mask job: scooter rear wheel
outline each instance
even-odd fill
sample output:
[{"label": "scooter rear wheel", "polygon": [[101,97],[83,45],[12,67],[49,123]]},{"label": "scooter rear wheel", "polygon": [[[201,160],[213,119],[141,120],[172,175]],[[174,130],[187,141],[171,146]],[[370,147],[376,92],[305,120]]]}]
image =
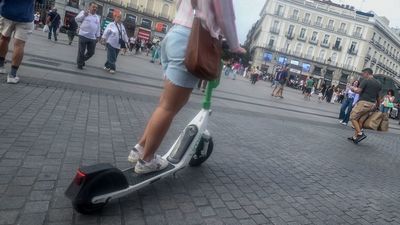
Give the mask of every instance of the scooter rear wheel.
[{"label": "scooter rear wheel", "polygon": [[193,167],[199,166],[207,160],[211,154],[213,150],[213,139],[211,138],[207,141],[209,142],[208,145],[206,152],[203,156],[202,151],[204,147],[205,141],[205,139],[204,138],[201,138],[199,143],[196,149],[196,151],[189,163],[190,166]]}]

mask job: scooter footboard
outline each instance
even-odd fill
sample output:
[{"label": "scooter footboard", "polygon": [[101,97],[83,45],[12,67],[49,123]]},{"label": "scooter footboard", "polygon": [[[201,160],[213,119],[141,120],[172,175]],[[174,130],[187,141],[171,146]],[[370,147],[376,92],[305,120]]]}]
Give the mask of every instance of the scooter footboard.
[{"label": "scooter footboard", "polygon": [[167,157],[168,161],[174,164],[178,164],[186,152],[188,148],[196,136],[198,132],[198,129],[196,125],[189,125],[189,126],[185,128],[185,129],[179,137],[178,141],[170,155]]}]

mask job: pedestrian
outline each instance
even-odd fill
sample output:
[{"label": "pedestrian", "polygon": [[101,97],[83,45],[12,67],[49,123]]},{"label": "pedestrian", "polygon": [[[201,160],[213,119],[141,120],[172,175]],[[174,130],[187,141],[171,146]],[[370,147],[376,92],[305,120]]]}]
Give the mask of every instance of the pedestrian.
[{"label": "pedestrian", "polygon": [[258,66],[254,68],[253,69],[251,75],[251,84],[252,84],[254,85],[257,81],[257,79],[259,75],[260,71],[259,72],[259,68]]},{"label": "pedestrian", "polygon": [[392,89],[389,89],[386,94],[385,96],[384,96],[379,108],[380,110],[380,112],[388,114],[390,109],[392,109],[394,106],[395,99],[394,92]]},{"label": "pedestrian", "polygon": [[152,47],[152,59],[149,61],[152,63],[154,63],[159,59],[160,55],[161,46],[160,46],[159,42],[156,42]]},{"label": "pedestrian", "polygon": [[132,53],[133,49],[135,45],[135,39],[132,35],[129,39],[129,50],[132,55]]},{"label": "pedestrian", "polygon": [[83,69],[83,66],[85,66],[85,61],[91,58],[94,54],[97,41],[100,36],[100,17],[96,14],[98,6],[95,2],[90,2],[88,10],[82,10],[75,18],[76,22],[81,23],[79,31],[79,41],[77,61],[77,69]]},{"label": "pedestrian", "polygon": [[305,92],[304,97],[305,100],[310,101],[311,99],[312,90],[314,86],[314,81],[312,76],[310,76],[309,79],[306,80],[306,88]]},{"label": "pedestrian", "polygon": [[76,21],[75,22],[75,18],[72,17],[69,19],[69,23],[67,25],[67,32],[69,43],[69,45],[71,45],[76,34],[77,28],[78,30],[78,25]]},{"label": "pedestrian", "polygon": [[[177,11],[173,26],[164,39],[161,46],[161,59],[163,66],[163,73],[166,78],[164,85],[164,90],[161,96],[159,104],[153,113],[146,127],[143,135],[130,153],[128,159],[132,162],[137,162],[135,168],[135,172],[141,174],[161,170],[167,167],[168,161],[155,153],[169,128],[174,117],[187,102],[193,89],[196,85],[199,79],[188,72],[183,61],[184,59],[193,21],[193,9],[190,1],[177,1]],[[232,0],[203,0],[197,1],[199,14],[198,15],[204,23],[205,28],[209,31],[212,37],[217,38],[221,35],[220,30],[225,31],[224,36],[229,43],[230,48],[233,53],[245,53],[244,49],[240,47],[236,31]]]},{"label": "pedestrian", "polygon": [[0,74],[6,74],[7,72],[4,65],[5,63],[5,58],[8,52],[8,47],[12,36],[13,38],[13,53],[11,64],[11,69],[7,76],[7,83],[12,84],[18,83],[20,79],[17,73],[18,70],[23,58],[25,44],[34,27],[33,21],[34,19],[34,5],[35,1],[23,1],[7,0],[3,0],[0,4],[0,30],[1,34],[0,41]]},{"label": "pedestrian", "polygon": [[104,66],[104,69],[114,75],[116,68],[116,62],[120,49],[124,49],[129,40],[124,26],[121,21],[122,15],[121,10],[114,9],[113,14],[114,21],[108,24],[103,33],[102,39],[101,43],[106,43],[107,53],[107,60]]},{"label": "pedestrian", "polygon": [[351,87],[353,87],[357,88],[359,86],[359,82],[360,81],[356,80],[350,85],[347,85],[346,89],[344,92],[344,99],[342,103],[339,115],[339,122],[343,125],[347,125],[349,121],[350,115],[351,112],[353,107],[356,95],[356,93],[351,90]]},{"label": "pedestrian", "polygon": [[135,54],[139,54],[140,52],[141,42],[139,38],[136,38],[135,45]]},{"label": "pedestrian", "polygon": [[325,97],[327,103],[330,103],[331,102],[335,87],[336,86],[332,85],[327,89]]},{"label": "pedestrian", "polygon": [[288,77],[288,67],[287,64],[277,76],[277,80],[276,85],[273,91],[272,92],[271,96],[277,97],[284,98],[283,96],[283,92],[284,86],[287,81]]},{"label": "pedestrian", "polygon": [[40,18],[41,16],[39,12],[37,11],[34,16],[34,27],[35,25],[34,29],[36,30],[38,27],[40,23]]},{"label": "pedestrian", "polygon": [[57,8],[54,7],[48,15],[46,21],[47,26],[48,24],[49,30],[48,35],[48,39],[51,40],[52,33],[53,33],[54,39],[55,41],[59,40],[57,38],[57,29],[59,28],[61,19],[60,15],[57,12]]},{"label": "pedestrian", "polygon": [[356,93],[359,93],[359,100],[351,112],[350,117],[350,121],[351,121],[355,131],[354,135],[348,138],[348,139],[358,143],[367,137],[364,132],[360,131],[363,125],[361,120],[360,122],[361,117],[370,112],[379,106],[380,101],[379,94],[382,88],[381,83],[373,77],[373,72],[371,68],[366,68],[362,70],[362,77],[363,79],[358,87],[350,87],[350,90]]}]

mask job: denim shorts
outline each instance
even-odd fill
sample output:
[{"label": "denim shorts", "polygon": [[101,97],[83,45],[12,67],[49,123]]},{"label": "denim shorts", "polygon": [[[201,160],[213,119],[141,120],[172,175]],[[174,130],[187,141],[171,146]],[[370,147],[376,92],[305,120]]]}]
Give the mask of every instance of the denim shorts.
[{"label": "denim shorts", "polygon": [[191,29],[180,25],[174,25],[169,31],[164,39],[161,44],[161,57],[162,69],[164,74],[169,81],[175,85],[186,88],[194,88],[198,82],[199,79],[187,71],[186,67],[184,63],[185,55],[190,34]]}]

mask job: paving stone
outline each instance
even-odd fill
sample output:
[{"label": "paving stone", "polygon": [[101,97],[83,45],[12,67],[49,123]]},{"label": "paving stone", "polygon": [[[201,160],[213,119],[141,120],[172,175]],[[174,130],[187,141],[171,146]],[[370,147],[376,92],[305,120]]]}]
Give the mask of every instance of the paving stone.
[{"label": "paving stone", "polygon": [[37,213],[46,212],[48,210],[49,206],[49,201],[30,201],[32,202],[27,202],[25,205],[24,213]]},{"label": "paving stone", "polygon": [[17,217],[19,213],[18,211],[6,211],[0,210],[0,224],[15,224]]},{"label": "paving stone", "polygon": [[33,214],[24,214],[20,215],[20,216],[19,220],[18,225],[40,225],[45,224],[45,220],[46,214],[44,213],[35,213]]}]

